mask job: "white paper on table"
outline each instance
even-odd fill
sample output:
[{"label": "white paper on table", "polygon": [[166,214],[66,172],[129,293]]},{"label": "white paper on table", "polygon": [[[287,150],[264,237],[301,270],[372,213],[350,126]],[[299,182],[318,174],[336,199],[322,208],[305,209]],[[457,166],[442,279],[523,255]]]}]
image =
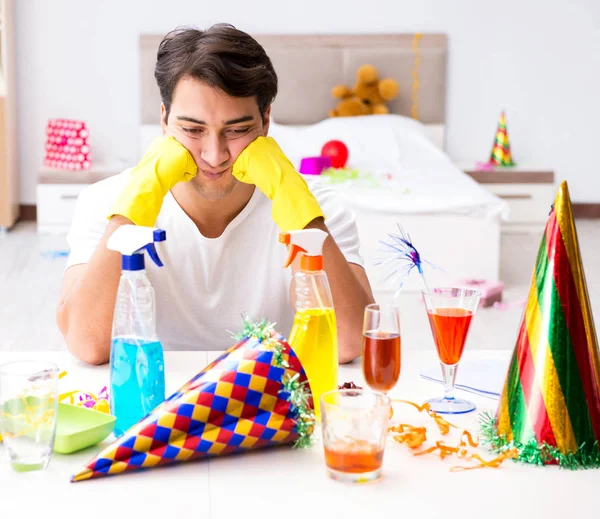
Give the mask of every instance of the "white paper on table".
[{"label": "white paper on table", "polygon": [[[459,364],[456,377],[455,388],[497,400],[503,388],[508,368],[508,362],[501,360],[493,360],[484,360],[464,361]],[[436,383],[443,384],[443,380],[441,367],[437,366],[420,372],[420,376],[425,379]]]}]

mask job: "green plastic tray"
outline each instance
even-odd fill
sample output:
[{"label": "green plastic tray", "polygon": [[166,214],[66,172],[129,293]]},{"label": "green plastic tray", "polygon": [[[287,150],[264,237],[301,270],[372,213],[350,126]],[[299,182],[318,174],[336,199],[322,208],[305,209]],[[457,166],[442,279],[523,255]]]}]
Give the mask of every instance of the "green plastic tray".
[{"label": "green plastic tray", "polygon": [[63,403],[59,403],[58,414],[54,446],[54,452],[62,454],[69,454],[96,444],[104,440],[113,432],[116,419],[114,416],[83,407]]}]

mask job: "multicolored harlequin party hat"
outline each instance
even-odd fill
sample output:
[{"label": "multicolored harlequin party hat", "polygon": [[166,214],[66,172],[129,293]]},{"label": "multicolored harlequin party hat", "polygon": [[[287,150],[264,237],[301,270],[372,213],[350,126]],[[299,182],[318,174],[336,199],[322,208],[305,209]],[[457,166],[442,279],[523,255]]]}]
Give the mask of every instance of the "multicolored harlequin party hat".
[{"label": "multicolored harlequin party hat", "polygon": [[495,166],[514,166],[515,164],[513,161],[511,151],[507,130],[505,113],[502,112],[499,121],[489,162],[490,165]]},{"label": "multicolored harlequin party hat", "polygon": [[236,338],[238,342],[184,385],[122,436],[105,448],[81,470],[71,477],[71,481],[75,482],[160,466],[272,446],[292,443],[299,447],[309,446],[314,428],[314,416],[310,388],[303,368],[297,356],[283,337],[274,331],[273,325],[245,320],[245,328]]},{"label": "multicolored harlequin party hat", "polygon": [[496,416],[484,416],[482,420],[483,437],[496,449],[501,451],[516,447],[521,461],[538,464],[556,464],[568,468],[600,467],[600,358],[597,340],[567,184],[562,182],[546,226],[539,250],[526,307]]}]

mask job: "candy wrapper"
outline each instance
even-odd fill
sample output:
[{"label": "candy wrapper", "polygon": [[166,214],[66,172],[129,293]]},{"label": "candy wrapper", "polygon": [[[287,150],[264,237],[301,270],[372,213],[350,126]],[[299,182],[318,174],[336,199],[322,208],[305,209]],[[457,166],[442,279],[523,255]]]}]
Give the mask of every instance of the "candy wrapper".
[{"label": "candy wrapper", "polygon": [[275,331],[273,326],[266,323],[252,323],[246,319],[244,330],[235,338],[240,341],[195,376],[122,436],[104,449],[81,470],[72,476],[71,481],[75,482],[132,471],[278,445],[293,443],[297,447],[309,446],[314,428],[314,415],[310,387],[299,359],[284,338]]},{"label": "candy wrapper", "polygon": [[540,245],[529,294],[516,345],[495,417],[487,415],[482,418],[483,437],[499,452],[516,447],[519,460],[536,464],[557,464],[566,468],[600,467],[600,356],[567,185],[564,181],[560,187]]},{"label": "candy wrapper", "polygon": [[110,407],[108,391],[105,385],[98,394],[97,397],[95,394],[78,390],[64,393],[59,396],[59,401],[61,402],[68,399],[70,404],[79,406],[105,413],[110,413]]}]

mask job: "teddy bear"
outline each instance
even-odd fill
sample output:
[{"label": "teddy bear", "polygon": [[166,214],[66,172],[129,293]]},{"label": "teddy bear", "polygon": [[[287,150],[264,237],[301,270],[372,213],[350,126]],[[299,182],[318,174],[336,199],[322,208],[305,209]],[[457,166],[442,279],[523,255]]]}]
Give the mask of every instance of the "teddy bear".
[{"label": "teddy bear", "polygon": [[360,67],[357,72],[357,80],[354,87],[350,88],[344,85],[336,85],[332,90],[332,96],[337,99],[340,99],[336,107],[329,112],[330,117],[340,117],[389,113],[389,109],[384,102],[394,99],[398,95],[399,87],[398,83],[392,78],[379,79],[377,71],[374,66],[366,64]]}]

